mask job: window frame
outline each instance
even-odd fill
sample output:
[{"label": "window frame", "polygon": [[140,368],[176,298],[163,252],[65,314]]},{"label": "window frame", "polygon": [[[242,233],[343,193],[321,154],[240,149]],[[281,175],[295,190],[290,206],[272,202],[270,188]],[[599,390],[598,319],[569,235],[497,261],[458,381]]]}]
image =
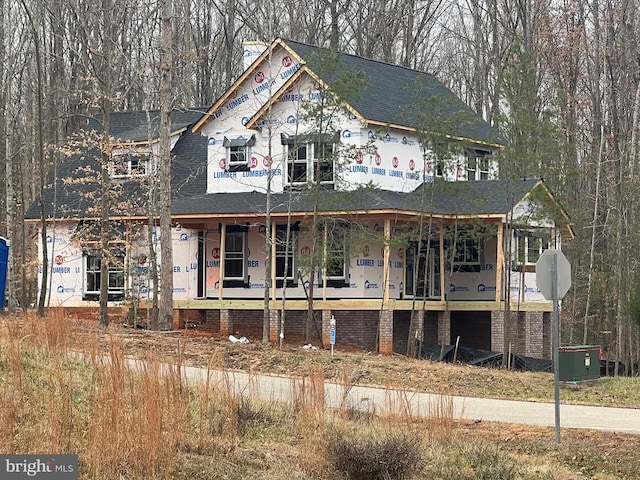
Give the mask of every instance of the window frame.
[{"label": "window frame", "polygon": [[491,156],[491,152],[477,149],[467,149],[465,155],[467,168],[466,166],[467,180],[470,181],[478,181],[489,180],[490,174],[490,164],[489,157]]},{"label": "window frame", "polygon": [[[517,265],[529,267],[535,265],[544,251],[551,248],[551,232],[543,229],[520,229],[515,231],[516,247],[516,261]],[[540,242],[537,248],[532,249],[531,240],[535,240]],[[531,254],[535,251],[535,255]]]},{"label": "window frame", "polygon": [[[297,262],[298,228],[294,225],[289,225],[289,240],[287,246],[287,224],[276,225],[275,238],[275,270],[276,288],[282,288],[286,279],[287,286],[294,286],[297,284],[296,280]],[[285,263],[287,263],[287,273],[284,272]]]},{"label": "window frame", "polygon": [[[349,244],[350,236],[350,227],[348,222],[326,222],[323,226],[323,279],[326,280],[328,287],[339,287],[349,286],[350,272],[349,274],[350,260]],[[336,265],[341,265],[342,269],[341,273],[337,274],[329,271],[329,267],[332,260],[337,260]]]},{"label": "window frame", "polygon": [[[249,171],[251,166],[252,148],[255,146],[256,140],[255,134],[249,138],[239,137],[235,139],[230,139],[225,136],[223,140],[223,146],[225,149],[225,170],[230,172],[239,171]],[[241,161],[237,159],[240,154],[244,157]],[[231,159],[235,157],[235,161]]]},{"label": "window frame", "polygon": [[[308,144],[297,145],[287,145],[287,150],[286,154],[287,162],[287,175],[286,180],[289,185],[302,185],[306,184],[310,181],[309,168],[309,151]],[[296,174],[296,168],[300,168],[304,170],[304,176]],[[304,159],[300,159],[299,152],[304,148]],[[292,180],[294,173],[296,180]],[[299,180],[304,177],[304,180]]]},{"label": "window frame", "polygon": [[109,175],[111,179],[119,180],[144,177],[151,174],[151,152],[127,151],[125,152],[112,153],[109,163]]},{"label": "window frame", "polygon": [[490,153],[478,158],[478,179],[483,181],[490,179]]},{"label": "window frame", "polygon": [[474,181],[476,180],[477,170],[477,162],[478,158],[475,156],[468,156],[467,159],[467,180],[470,181]]},{"label": "window frame", "polygon": [[[320,175],[319,184],[324,185],[335,185],[336,163],[336,155],[339,139],[339,133],[332,134],[311,134],[294,136],[281,134],[281,144],[285,147],[286,169],[286,185],[290,187],[298,187],[305,186],[318,181],[316,177]],[[294,181],[293,176],[296,165],[304,165],[305,179],[301,180],[301,176],[297,175]],[[299,153],[304,147],[305,158],[301,161]],[[329,156],[326,155],[326,146],[330,146]],[[323,178],[327,171],[330,178]],[[321,149],[323,154],[318,154]]]},{"label": "window frame", "polygon": [[[248,287],[249,283],[248,268],[248,226],[228,225],[225,229],[224,250],[223,254],[224,268],[222,283],[223,287],[231,288],[238,287]],[[239,262],[241,275],[230,275],[228,262]],[[240,243],[230,241],[231,238],[240,238]],[[232,251],[228,250],[232,244],[235,249]]]},{"label": "window frame", "polygon": [[[225,230],[224,269],[224,275],[223,280],[240,280],[244,281],[246,277],[246,232],[238,230]],[[235,268],[230,267],[235,266]]]},{"label": "window frame", "polygon": [[453,259],[453,265],[458,266],[479,265],[481,264],[480,255],[481,250],[480,241],[476,236],[464,234],[462,237],[459,233],[456,239],[454,256]]},{"label": "window frame", "polygon": [[[83,272],[82,276],[83,280],[83,300],[100,300],[100,294],[101,266],[102,260],[101,251],[98,249],[84,249],[83,254]],[[110,254],[112,258],[108,268],[108,301],[117,301],[124,300],[126,288],[126,280],[125,263],[126,257],[124,248],[120,247],[112,248]],[[93,276],[93,281],[89,282],[89,275]],[[93,289],[89,290],[89,284],[93,284]],[[93,268],[89,268],[90,261]]]},{"label": "window frame", "polygon": [[445,242],[445,247],[447,250],[447,262],[450,262],[455,271],[479,271],[484,260],[483,255],[485,232],[482,227],[466,226],[461,226],[456,229],[451,228],[448,233]]}]

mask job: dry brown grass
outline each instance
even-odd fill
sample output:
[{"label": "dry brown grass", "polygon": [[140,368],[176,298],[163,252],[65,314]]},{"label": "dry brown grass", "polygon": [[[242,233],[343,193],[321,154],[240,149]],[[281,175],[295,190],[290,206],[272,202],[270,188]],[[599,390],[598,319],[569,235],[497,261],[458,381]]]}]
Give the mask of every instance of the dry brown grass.
[{"label": "dry brown grass", "polygon": [[[0,321],[0,450],[9,453],[77,453],[80,457],[81,479],[246,479],[278,479],[305,478],[340,480],[352,469],[352,477],[377,461],[373,449],[383,456],[399,460],[380,471],[381,478],[485,478],[510,479],[635,478],[640,466],[640,437],[592,432],[563,432],[563,445],[554,445],[552,428],[468,422],[455,417],[451,395],[461,388],[452,382],[469,369],[443,365],[440,373],[459,373],[433,382],[442,394],[417,415],[411,408],[413,391],[423,391],[417,377],[435,378],[437,366],[403,359],[341,353],[331,358],[320,351],[280,350],[253,344],[232,347],[214,339],[168,334],[102,329],[86,324],[78,326],[62,318],[39,319],[31,317]],[[183,364],[197,364],[228,372],[229,365],[246,365],[255,373],[275,364],[276,354],[289,371],[299,376],[290,405],[256,400],[253,384],[241,394],[235,393],[228,376],[215,381],[211,375],[202,385],[187,384],[180,371]],[[389,392],[384,415],[362,405],[348,405],[346,393],[339,409],[326,410],[324,383],[328,379],[339,380],[345,392],[362,379],[379,379]],[[330,441],[348,444],[337,463]],[[134,369],[127,359],[132,353],[147,360]],[[394,393],[398,386],[406,387],[409,379],[417,383],[401,394]],[[494,371],[477,376],[493,375],[495,379],[510,372]],[[83,358],[69,354],[80,349],[84,352]],[[365,459],[363,451],[373,453]]]}]

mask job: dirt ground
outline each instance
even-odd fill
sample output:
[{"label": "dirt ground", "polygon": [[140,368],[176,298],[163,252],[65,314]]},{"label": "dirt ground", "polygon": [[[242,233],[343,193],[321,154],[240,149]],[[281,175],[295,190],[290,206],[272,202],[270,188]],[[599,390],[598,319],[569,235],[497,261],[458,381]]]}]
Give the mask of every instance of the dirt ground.
[{"label": "dirt ground", "polygon": [[[129,328],[120,325],[102,329],[92,322],[76,322],[72,327],[75,333],[72,337],[78,347],[107,350],[115,345],[122,348],[127,355],[140,358],[153,357],[165,362],[177,362],[187,365],[253,372],[302,376],[321,369],[326,380],[412,389],[431,392],[479,396],[483,391],[488,396],[509,398],[511,391],[525,392],[529,389],[534,398],[537,387],[551,391],[552,379],[548,374],[537,374],[446,364],[409,359],[400,355],[382,356],[345,345],[337,345],[333,357],[328,350],[315,346],[308,348],[297,343],[286,343],[282,345],[262,345],[259,339],[249,339],[249,343],[233,343],[227,338],[205,332],[190,330],[159,332]],[[562,445],[555,444],[553,428],[485,422],[459,421],[457,433],[493,442],[516,455],[537,455],[552,458],[566,469],[567,478],[622,479],[640,478],[640,436],[582,430],[562,429]]]}]

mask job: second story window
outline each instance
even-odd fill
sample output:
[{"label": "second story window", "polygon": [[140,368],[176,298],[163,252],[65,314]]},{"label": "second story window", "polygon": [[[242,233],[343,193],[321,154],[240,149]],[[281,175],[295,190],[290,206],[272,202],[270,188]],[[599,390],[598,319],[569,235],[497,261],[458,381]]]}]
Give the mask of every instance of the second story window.
[{"label": "second story window", "polygon": [[486,151],[473,149],[471,150],[467,150],[466,154],[467,162],[467,180],[471,181],[476,180],[489,180],[489,163],[490,153]]},{"label": "second story window", "polygon": [[291,186],[300,186],[317,182],[331,186],[334,182],[335,162],[335,156],[337,139],[335,135],[313,135],[289,136],[282,134],[281,139],[286,151],[287,165],[287,183]]},{"label": "second story window", "polygon": [[253,134],[249,139],[244,138],[230,139],[224,137],[223,145],[226,150],[226,171],[250,171],[252,148],[255,144],[256,139]]},{"label": "second story window", "polygon": [[118,179],[124,179],[143,176],[150,174],[150,162],[148,153],[138,152],[134,151],[130,152],[113,154],[111,158],[110,168],[109,169],[111,178]]}]

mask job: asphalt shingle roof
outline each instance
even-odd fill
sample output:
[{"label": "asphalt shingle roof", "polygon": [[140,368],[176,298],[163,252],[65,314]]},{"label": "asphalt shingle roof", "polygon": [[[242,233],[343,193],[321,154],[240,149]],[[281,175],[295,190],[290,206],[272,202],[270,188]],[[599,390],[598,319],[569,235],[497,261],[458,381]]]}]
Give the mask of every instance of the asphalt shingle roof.
[{"label": "asphalt shingle roof", "polygon": [[[299,213],[312,212],[317,194],[321,195],[320,210],[326,212],[356,212],[389,211],[460,215],[505,214],[533,188],[539,180],[514,181],[445,182],[441,181],[424,184],[413,192],[405,194],[366,187],[351,192],[325,191],[320,192],[308,191],[294,192],[291,210]],[[430,109],[408,109],[407,105],[419,105],[426,98],[444,98],[447,112],[454,117],[459,114],[475,120],[451,126],[453,134],[491,143],[497,143],[497,133],[466,106],[433,75],[352,55],[343,55],[344,68],[364,72],[369,81],[362,95],[352,106],[367,119],[382,122],[425,127],[438,119],[429,116]],[[207,194],[207,139],[198,132],[194,133],[189,128],[201,118],[206,109],[173,110],[171,121],[172,131],[184,130],[173,150],[172,174],[173,214],[182,216],[215,215],[259,215],[266,211],[266,195],[259,192]],[[96,175],[99,170],[100,152],[96,147],[70,156],[58,170],[43,198],[48,217],[65,218],[94,217],[100,186]],[[144,142],[158,138],[158,110],[148,111],[114,112],[110,114],[110,134],[120,142]],[[113,215],[145,215],[148,196],[139,181],[112,182],[117,186]],[[321,49],[297,42],[285,41],[307,63],[313,72],[321,76],[327,72],[313,69]],[[290,203],[289,193],[272,194],[271,203],[273,212],[286,212]],[[29,219],[39,219],[39,202],[35,201],[24,216]],[[101,118],[98,114],[85,128],[100,131]],[[93,171],[93,178],[88,178],[88,171]]]},{"label": "asphalt shingle roof", "polygon": [[[43,197],[46,208],[47,216],[58,218],[95,217],[100,191],[99,177],[101,152],[96,148],[82,147],[82,150],[67,157],[57,169],[54,177],[50,178]],[[206,190],[206,163],[206,146],[203,154],[199,140],[205,138],[200,135],[194,135],[192,141],[186,144],[180,140],[173,151],[185,152],[173,162],[174,176],[178,182],[183,183],[189,180],[188,189],[182,192],[193,194]],[[144,142],[157,138],[158,130],[158,111],[144,111],[112,112],[110,116],[110,135],[121,142]],[[114,201],[113,214],[146,215],[147,194],[139,181],[131,180],[112,181]],[[206,110],[201,107],[185,110],[173,110],[171,120],[172,131],[184,129],[196,122]],[[40,218],[40,202],[35,200],[24,215],[28,219]],[[89,121],[84,130],[100,132],[102,116],[98,115]],[[193,172],[193,162],[204,165],[205,172],[195,177],[187,174]],[[183,158],[187,163],[187,167],[181,164]]]},{"label": "asphalt shingle roof", "polygon": [[[394,211],[410,212],[440,215],[473,215],[506,214],[539,183],[540,179],[526,179],[524,180],[506,180],[463,182],[448,182],[440,181],[425,184],[414,191],[409,193],[390,192],[368,187],[349,192],[329,191],[315,192],[314,190],[293,192],[290,200],[289,193],[271,194],[272,212],[286,212],[291,202],[291,211],[297,213],[311,212],[317,195],[320,195],[319,208],[321,212],[357,212]],[[209,215],[213,214],[228,215],[232,214],[245,215],[265,214],[267,197],[265,193],[249,192],[247,193],[230,193],[202,194],[189,198],[176,198],[173,203],[173,214],[178,215]]]},{"label": "asphalt shingle roof", "polygon": [[[464,215],[505,214],[533,188],[539,180],[502,180],[500,181],[452,182],[438,181],[424,184],[413,192],[404,194],[365,187],[350,192],[330,191],[314,192],[313,190],[296,192],[292,197],[291,210],[300,213],[311,212],[317,195],[321,195],[320,212],[365,212],[382,211],[421,212],[439,215]],[[207,138],[187,128],[174,147],[172,169],[173,214],[184,216],[213,215],[258,215],[266,212],[266,194],[257,192],[206,194]],[[100,152],[94,148],[71,156],[59,167],[56,177],[45,191],[44,201],[48,217],[65,218],[97,217],[96,207],[100,189],[98,179]],[[116,186],[113,215],[146,215],[148,196],[139,181],[126,180],[112,183]],[[114,134],[144,130],[147,115],[142,112],[114,113]],[[187,112],[176,112],[178,119],[171,123],[175,126],[188,127],[200,118],[201,110],[191,110]],[[273,212],[286,212],[291,201],[288,193],[272,194],[271,203]],[[35,219],[40,217],[39,202],[35,201],[28,210],[24,218]]]},{"label": "asphalt shingle roof", "polygon": [[[121,142],[144,142],[157,139],[159,136],[159,110],[143,110],[141,111],[135,111],[113,112],[109,114],[109,132],[112,137]],[[199,119],[206,110],[206,108],[194,108],[183,110],[173,110],[171,117],[171,132],[180,130],[189,126]],[[97,114],[94,118],[90,120],[86,130],[91,130],[102,131],[102,125],[103,115]]]},{"label": "asphalt shingle roof", "polygon": [[[343,69],[354,72],[362,71],[368,80],[366,87],[359,97],[350,103],[367,120],[390,124],[397,124],[428,132],[442,133],[493,144],[504,144],[504,138],[433,75],[400,66],[372,60],[354,55],[345,54],[341,56]],[[331,87],[333,79],[320,64],[324,49],[289,40],[284,40],[307,64],[310,69]]]}]

